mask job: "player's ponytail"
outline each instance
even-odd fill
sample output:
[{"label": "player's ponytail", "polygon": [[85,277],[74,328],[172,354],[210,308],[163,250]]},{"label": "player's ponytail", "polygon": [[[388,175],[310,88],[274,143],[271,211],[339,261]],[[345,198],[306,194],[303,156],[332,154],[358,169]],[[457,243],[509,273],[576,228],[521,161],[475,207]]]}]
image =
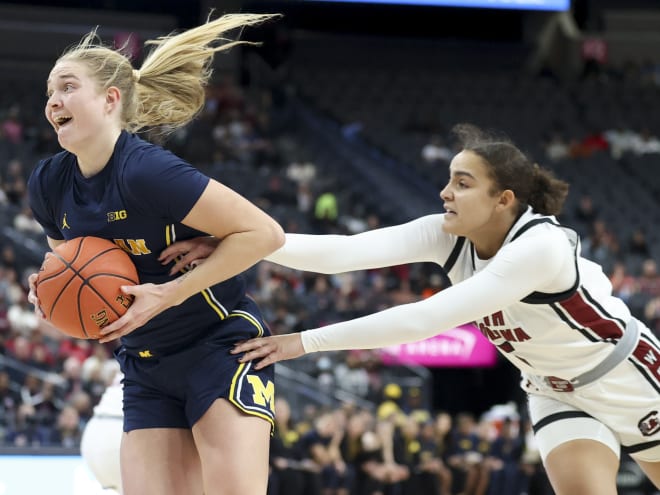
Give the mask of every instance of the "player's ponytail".
[{"label": "player's ponytail", "polygon": [[132,132],[136,132],[143,128],[159,126],[171,130],[189,123],[203,107],[205,96],[205,87],[212,73],[211,63],[216,52],[227,50],[239,44],[250,43],[227,38],[226,33],[248,26],[261,23],[279,15],[275,14],[227,14],[217,19],[208,21],[202,25],[183,32],[147,41],[146,45],[155,45],[139,69],[135,69],[128,58],[119,50],[113,50],[98,43],[96,29],[84,37],[79,44],[68,50],[57,61],[70,60],[82,63],[88,67],[90,76],[96,80],[102,90],[113,86],[118,87],[122,95],[122,127]]},{"label": "player's ponytail", "polygon": [[134,126],[138,128],[157,125],[166,125],[174,127],[185,125],[202,109],[205,97],[205,87],[212,73],[211,64],[214,54],[219,51],[225,51],[239,44],[244,44],[249,42],[232,40],[224,37],[227,32],[263,22],[275,16],[271,14],[227,14],[217,19],[176,35],[163,37],[145,42],[149,45],[155,45],[155,49],[151,51],[138,71],[137,98],[138,109],[134,118]]},{"label": "player's ponytail", "polygon": [[463,149],[471,151],[480,156],[489,167],[491,176],[496,186],[493,194],[506,190],[514,191],[521,212],[529,205],[538,213],[549,215],[556,215],[560,213],[568,192],[568,183],[555,177],[552,172],[533,163],[505,135],[486,132],[471,124],[458,124],[452,130],[458,137]]},{"label": "player's ponytail", "polygon": [[553,173],[547,169],[541,167],[537,164],[533,164],[532,182],[532,186],[526,203],[532,206],[535,211],[542,214],[551,215],[558,215],[561,211],[568,193],[569,187],[568,183],[555,177]]}]

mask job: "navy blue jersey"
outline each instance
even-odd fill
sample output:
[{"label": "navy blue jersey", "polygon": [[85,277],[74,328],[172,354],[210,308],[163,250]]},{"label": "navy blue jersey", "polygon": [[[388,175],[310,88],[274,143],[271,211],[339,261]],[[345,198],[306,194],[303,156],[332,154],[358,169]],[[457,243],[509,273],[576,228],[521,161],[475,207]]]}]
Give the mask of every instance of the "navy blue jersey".
[{"label": "navy blue jersey", "polygon": [[[66,240],[81,236],[95,236],[112,240],[130,255],[137,269],[141,283],[164,283],[174,278],[167,274],[171,266],[164,266],[157,260],[161,251],[171,243],[205,234],[182,224],[181,220],[187,215],[208,184],[209,178],[170,152],[123,131],[116,144],[113,154],[105,168],[93,177],[85,178],[80,172],[75,155],[65,151],[40,162],[32,173],[28,183],[30,204],[35,216],[49,237],[59,240]],[[202,337],[227,316],[246,297],[243,277],[237,276],[191,297],[180,305],[168,309],[121,340],[126,347],[146,351],[170,352]],[[245,334],[237,335],[227,332],[227,341],[247,338]]]}]

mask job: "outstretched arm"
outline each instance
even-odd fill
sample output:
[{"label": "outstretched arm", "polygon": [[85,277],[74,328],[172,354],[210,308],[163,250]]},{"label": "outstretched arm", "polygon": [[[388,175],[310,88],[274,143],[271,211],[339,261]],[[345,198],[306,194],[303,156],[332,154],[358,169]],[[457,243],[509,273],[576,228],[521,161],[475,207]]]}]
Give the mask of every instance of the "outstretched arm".
[{"label": "outstretched arm", "polygon": [[534,236],[526,239],[522,238],[502,249],[485,269],[466,280],[444,290],[423,301],[398,306],[363,317],[299,333],[251,340],[237,345],[233,353],[246,353],[241,357],[241,361],[259,360],[255,367],[258,369],[278,361],[298,357],[303,354],[318,351],[377,348],[422,340],[465,323],[470,322],[503,309],[537,290],[547,290],[551,287],[557,291],[568,288],[575,275],[568,274],[562,286],[553,287],[559,272],[564,268],[566,256],[572,256],[571,250],[565,238],[554,236]]},{"label": "outstretched arm", "polygon": [[[441,265],[449,255],[454,243],[454,238],[442,232],[443,215],[429,215],[404,224],[374,230],[354,235],[320,235],[286,234],[286,242],[284,246],[264,259],[272,262],[296,269],[321,273],[337,273],[417,262],[435,262]],[[183,241],[179,241],[168,247],[161,253],[160,260],[164,264],[176,261],[170,272],[175,273],[187,265],[200,263],[213,252],[219,241],[211,237],[202,237]]]},{"label": "outstretched arm", "polygon": [[429,262],[444,263],[454,244],[454,237],[442,232],[443,215],[437,214],[422,217],[404,224],[372,230],[353,235],[319,235],[287,234],[285,245],[264,259],[295,269],[329,274],[419,262]]}]

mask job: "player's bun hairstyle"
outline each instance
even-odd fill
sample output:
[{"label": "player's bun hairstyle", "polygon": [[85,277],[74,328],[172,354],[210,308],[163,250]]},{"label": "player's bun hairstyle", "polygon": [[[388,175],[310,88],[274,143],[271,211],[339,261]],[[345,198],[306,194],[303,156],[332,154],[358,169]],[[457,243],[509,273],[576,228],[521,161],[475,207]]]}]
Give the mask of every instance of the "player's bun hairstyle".
[{"label": "player's bun hairstyle", "polygon": [[521,150],[516,147],[509,138],[503,135],[485,131],[471,124],[457,124],[452,130],[457,137],[463,149],[468,150],[480,156],[489,166],[491,175],[497,187],[493,193],[509,190],[513,191],[519,202],[519,208],[522,212],[529,204],[536,212],[547,215],[558,215],[561,211],[567,195],[569,187],[568,183],[555,177],[552,172],[530,161]]},{"label": "player's bun hairstyle", "polygon": [[263,22],[280,15],[276,14],[228,14],[214,20],[208,19],[205,24],[180,33],[149,40],[144,44],[155,46],[145,59],[139,70],[134,69],[128,57],[121,53],[121,48],[115,50],[100,44],[96,29],[89,33],[76,45],[64,52],[57,62],[66,60],[81,63],[89,69],[89,75],[96,80],[102,90],[115,86],[120,90],[122,97],[122,126],[132,133],[144,128],[159,126],[168,130],[173,130],[190,122],[203,107],[205,96],[205,87],[212,73],[211,65],[214,54],[248,42],[229,39],[224,36],[226,32]]}]

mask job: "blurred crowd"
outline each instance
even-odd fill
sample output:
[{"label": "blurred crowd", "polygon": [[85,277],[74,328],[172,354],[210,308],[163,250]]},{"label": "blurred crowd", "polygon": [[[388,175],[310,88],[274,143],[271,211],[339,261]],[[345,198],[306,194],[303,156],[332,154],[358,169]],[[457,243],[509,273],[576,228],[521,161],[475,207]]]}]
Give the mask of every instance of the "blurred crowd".
[{"label": "blurred crowd", "polygon": [[430,494],[441,495],[464,494],[519,495],[525,493],[552,494],[543,470],[529,421],[520,418],[515,406],[509,404],[494,408],[478,419],[470,412],[463,412],[453,416],[443,411],[431,413],[417,403],[418,392],[413,388],[404,393],[396,384],[390,383],[383,388],[383,398],[375,412],[348,405],[330,411],[309,407],[295,418],[285,398],[276,399],[276,429],[271,441],[271,472],[269,495],[385,495]]},{"label": "blurred crowd", "polygon": [[[292,412],[285,398],[276,400],[277,426],[272,441],[270,494],[364,495],[430,493],[442,495],[549,493],[528,421],[515,407],[499,417],[476,418],[468,411],[454,416],[433,410],[382,380],[383,365],[376,351],[332,354],[316,361],[313,375],[322,390],[339,387],[378,406],[374,411],[348,403],[335,410],[311,406]],[[297,156],[290,137],[274,131],[272,94],[266,91],[247,96],[237,85],[221,80],[210,88],[206,106],[196,122],[170,136],[166,146],[209,174],[230,185],[274,215],[289,232],[356,233],[388,223],[370,210],[343,203],[331,175],[314,167],[313,157]],[[0,237],[0,395],[0,446],[78,446],[82,431],[102,393],[118,369],[112,355],[114,345],[68,338],[35,316],[27,300],[27,276],[39,267],[19,255],[21,250],[4,235]],[[293,332],[371,313],[392,305],[416,301],[443,289],[447,282],[439,268],[420,264],[331,276],[301,272],[262,262],[246,274],[251,292],[263,310],[274,334]],[[642,230],[629,239],[620,239],[608,226],[587,194],[571,217],[583,237],[583,254],[603,264],[611,277],[614,293],[629,303],[635,315],[660,332],[660,275]],[[37,159],[59,150],[53,133],[16,105],[0,109],[0,207],[7,226],[46,249],[41,228],[34,220],[26,201],[26,180]],[[439,150],[425,150],[425,156],[448,160],[452,151],[437,140]]]}]

